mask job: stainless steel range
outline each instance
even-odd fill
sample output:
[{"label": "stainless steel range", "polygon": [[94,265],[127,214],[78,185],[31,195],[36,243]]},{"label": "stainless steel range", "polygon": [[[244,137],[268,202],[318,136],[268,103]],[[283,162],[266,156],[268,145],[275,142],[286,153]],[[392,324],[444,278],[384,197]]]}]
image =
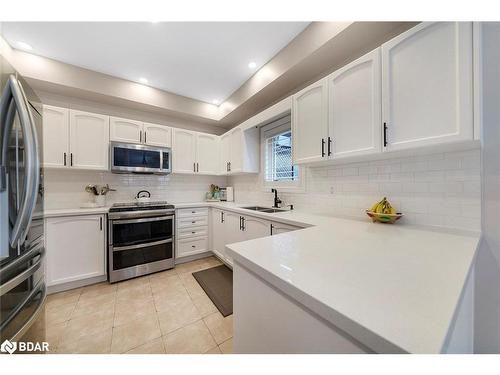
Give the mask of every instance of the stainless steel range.
[{"label": "stainless steel range", "polygon": [[111,283],[175,267],[175,232],[174,228],[175,218],[175,207],[167,202],[150,202],[138,203],[116,203],[109,209],[108,220],[109,229],[108,236],[108,257],[109,279]]}]

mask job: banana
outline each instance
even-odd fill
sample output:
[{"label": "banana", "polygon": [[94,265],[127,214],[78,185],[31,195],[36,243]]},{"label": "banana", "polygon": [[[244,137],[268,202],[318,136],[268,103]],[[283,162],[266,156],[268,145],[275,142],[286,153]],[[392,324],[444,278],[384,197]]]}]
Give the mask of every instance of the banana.
[{"label": "banana", "polygon": [[396,211],[389,202],[385,196],[382,200],[374,204],[370,209],[371,212],[374,212],[380,214],[394,214],[397,212]]}]

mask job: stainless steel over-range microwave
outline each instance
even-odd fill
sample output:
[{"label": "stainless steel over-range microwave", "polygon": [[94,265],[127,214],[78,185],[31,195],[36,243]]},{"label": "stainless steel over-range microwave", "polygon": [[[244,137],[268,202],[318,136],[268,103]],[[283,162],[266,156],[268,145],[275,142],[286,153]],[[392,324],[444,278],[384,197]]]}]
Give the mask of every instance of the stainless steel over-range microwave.
[{"label": "stainless steel over-range microwave", "polygon": [[114,173],[137,173],[160,174],[167,174],[171,173],[171,148],[156,147],[137,144],[115,142],[111,142],[110,149],[111,171]]}]

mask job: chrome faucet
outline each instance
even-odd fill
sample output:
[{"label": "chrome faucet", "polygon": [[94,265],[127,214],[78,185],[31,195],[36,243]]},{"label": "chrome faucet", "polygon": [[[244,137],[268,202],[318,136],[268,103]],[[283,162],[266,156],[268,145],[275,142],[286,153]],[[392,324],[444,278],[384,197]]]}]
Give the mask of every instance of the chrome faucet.
[{"label": "chrome faucet", "polygon": [[280,204],[282,203],[281,199],[277,196],[277,189],[272,188],[274,189],[270,190],[274,193],[274,203],[273,207],[276,208],[280,208]]}]

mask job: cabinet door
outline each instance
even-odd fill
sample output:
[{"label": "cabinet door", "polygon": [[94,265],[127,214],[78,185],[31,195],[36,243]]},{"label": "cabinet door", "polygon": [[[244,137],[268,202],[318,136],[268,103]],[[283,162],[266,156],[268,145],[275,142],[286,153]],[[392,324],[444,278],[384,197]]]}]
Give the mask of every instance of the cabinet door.
[{"label": "cabinet door", "polygon": [[143,122],[114,117],[110,117],[110,140],[119,142],[140,143],[143,141],[143,137],[142,133],[143,127]]},{"label": "cabinet door", "polygon": [[143,127],[144,135],[143,142],[149,145],[163,147],[171,147],[172,143],[172,129],[167,126],[145,123]]},{"label": "cabinet door", "polygon": [[473,138],[472,87],[472,24],[463,22],[440,22],[432,23],[424,22],[382,45],[382,61],[383,81],[382,85],[383,121],[386,125],[387,150],[401,149],[453,141],[468,140]]},{"label": "cabinet door", "polygon": [[250,240],[265,237],[271,234],[270,228],[271,222],[267,220],[262,219],[249,216],[244,216],[243,226],[244,236],[244,240]]},{"label": "cabinet door", "polygon": [[323,79],[304,89],[292,97],[292,122],[293,144],[293,156],[295,164],[299,164],[323,160],[326,156],[326,146],[328,135],[328,98],[327,81]]},{"label": "cabinet door", "polygon": [[288,224],[284,224],[279,222],[272,222],[271,225],[272,225],[271,230],[271,235],[275,235],[292,231],[297,230],[302,228],[294,226]]},{"label": "cabinet door", "polygon": [[211,226],[212,230],[211,235],[212,246],[212,250],[217,257],[224,260],[225,258],[225,212],[221,210],[215,209],[211,209]]},{"label": "cabinet door", "polygon": [[65,167],[69,165],[69,109],[43,105],[43,163],[44,167]]},{"label": "cabinet door", "polygon": [[328,77],[329,91],[329,140],[330,144],[327,148],[329,156],[334,158],[355,155],[375,153],[381,151],[381,82],[380,49],[377,49],[333,73]]},{"label": "cabinet door", "polygon": [[196,142],[196,151],[197,173],[211,175],[217,175],[220,163],[219,159],[220,155],[219,150],[219,141],[218,136],[202,133],[197,133]]},{"label": "cabinet door", "polygon": [[172,157],[173,161],[173,173],[182,173],[193,174],[195,173],[196,151],[196,133],[187,130],[177,129],[173,129],[173,143],[172,145],[173,153]]},{"label": "cabinet door", "polygon": [[70,110],[70,165],[75,168],[99,170],[109,170],[108,162],[109,148],[109,117],[104,115],[84,112],[80,111]]},{"label": "cabinet door", "polygon": [[[244,232],[240,228],[240,215],[232,212],[224,211],[224,220],[225,228],[224,232],[225,234],[224,238],[225,242],[224,245],[243,241],[245,240],[245,236]],[[224,253],[226,261],[232,266],[234,260],[230,257],[224,249]]]},{"label": "cabinet door", "polygon": [[105,230],[104,215],[88,215],[84,216],[76,216],[52,218],[46,219],[47,268],[47,283],[49,286],[93,277],[101,276],[106,274],[105,258],[106,252]]},{"label": "cabinet door", "polygon": [[223,135],[222,135],[220,139],[220,146],[221,150],[220,155],[221,155],[220,160],[220,170],[221,174],[228,174],[229,170],[228,164],[230,160],[231,137],[231,133],[227,133]]},{"label": "cabinet door", "polygon": [[229,170],[230,173],[237,173],[242,172],[243,168],[243,155],[245,151],[243,141],[243,130],[240,128],[236,128],[231,132],[230,141],[230,156],[229,163],[230,161]]}]

